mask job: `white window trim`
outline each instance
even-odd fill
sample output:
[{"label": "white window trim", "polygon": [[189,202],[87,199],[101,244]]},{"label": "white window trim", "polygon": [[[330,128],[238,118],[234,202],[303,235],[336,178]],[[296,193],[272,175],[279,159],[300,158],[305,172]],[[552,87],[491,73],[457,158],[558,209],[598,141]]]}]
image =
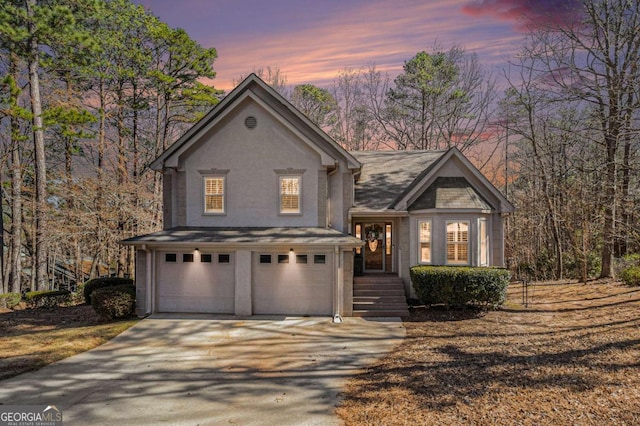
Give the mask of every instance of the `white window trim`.
[{"label": "white window trim", "polygon": [[[203,204],[202,209],[203,215],[210,216],[217,216],[226,215],[227,203],[227,182],[226,175],[204,175],[202,178],[202,202]],[[207,198],[206,189],[206,183],[207,179],[211,179],[216,178],[222,179],[223,184],[222,203],[222,211],[206,211],[206,196]]]},{"label": "white window trim", "polygon": [[[471,224],[469,219],[465,220],[451,219],[451,220],[445,220],[445,264],[450,265],[459,265],[457,266],[466,265],[470,265],[471,259],[470,242],[471,244]],[[447,229],[449,225],[455,223],[466,223],[467,227],[467,242],[466,240],[467,248],[467,262],[455,261],[449,261],[448,256],[448,249],[449,243],[447,239]],[[451,244],[461,245],[460,241]]]},{"label": "white window trim", "polygon": [[[490,241],[491,241],[489,229],[489,224],[487,218],[478,218],[477,224],[478,246],[478,265],[483,267],[487,267],[491,264],[490,257],[491,259]],[[486,254],[486,259],[483,259],[482,254],[482,240],[483,236],[481,230],[481,225],[480,224],[484,222],[485,231],[484,236],[486,239],[486,248],[485,246]]]},{"label": "white window trim", "polygon": [[[302,174],[279,174],[277,182],[278,210],[278,214],[284,216],[301,216],[303,211],[303,206],[302,201],[303,195],[303,183]],[[291,179],[293,178],[298,179],[298,212],[283,212],[282,201],[281,187],[281,183],[282,179]]]},{"label": "white window trim", "polygon": [[[418,264],[427,265],[433,264],[433,223],[432,219],[419,219],[417,222],[417,247],[418,249],[417,254],[418,260]],[[429,223],[430,231],[429,249],[430,253],[429,252],[430,261],[425,263],[422,259],[422,251],[421,228],[421,223]]]}]

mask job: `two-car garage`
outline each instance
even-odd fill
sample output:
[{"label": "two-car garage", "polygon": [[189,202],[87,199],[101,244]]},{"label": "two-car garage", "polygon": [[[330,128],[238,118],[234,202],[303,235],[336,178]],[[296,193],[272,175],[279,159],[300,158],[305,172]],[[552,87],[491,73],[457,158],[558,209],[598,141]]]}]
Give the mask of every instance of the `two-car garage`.
[{"label": "two-car garage", "polygon": [[333,306],[333,292],[332,259],[331,252],[316,251],[310,252],[272,252],[252,251],[250,264],[239,266],[234,252],[217,252],[201,250],[191,252],[169,251],[160,251],[156,253],[157,280],[156,307],[157,312],[208,313],[235,314],[236,283],[236,269],[251,268],[251,306],[252,314],[316,315],[331,315]]}]

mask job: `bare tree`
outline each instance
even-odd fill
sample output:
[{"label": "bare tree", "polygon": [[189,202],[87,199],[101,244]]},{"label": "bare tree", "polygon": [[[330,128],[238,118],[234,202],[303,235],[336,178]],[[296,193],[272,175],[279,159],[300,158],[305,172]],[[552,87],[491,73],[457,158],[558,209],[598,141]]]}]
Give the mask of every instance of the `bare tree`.
[{"label": "bare tree", "polygon": [[621,149],[627,140],[638,140],[637,112],[640,107],[640,68],[638,64],[640,60],[640,6],[636,0],[581,0],[576,20],[562,23],[549,23],[532,30],[527,54],[536,61],[536,68],[540,73],[539,77],[546,80],[546,89],[550,97],[574,101],[590,111],[593,119],[584,124],[594,124],[588,129],[601,148],[603,193],[603,222],[602,226],[601,277],[613,277],[613,257],[619,211],[627,206],[619,203],[621,193],[620,170]]},{"label": "bare tree", "polygon": [[[282,73],[281,69],[277,66],[268,66],[255,69],[252,72],[272,87],[277,92],[282,95],[285,99],[289,99],[291,95],[290,89],[287,85],[287,79],[286,75]],[[250,74],[244,75],[244,74],[233,80],[234,87],[242,82]]]}]

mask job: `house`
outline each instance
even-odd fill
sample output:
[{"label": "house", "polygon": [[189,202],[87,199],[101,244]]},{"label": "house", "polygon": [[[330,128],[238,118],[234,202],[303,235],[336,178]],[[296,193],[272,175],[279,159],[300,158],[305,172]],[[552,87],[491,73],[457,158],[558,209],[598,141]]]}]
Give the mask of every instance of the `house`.
[{"label": "house", "polygon": [[136,247],[137,313],[142,316],[156,312],[195,312],[243,315],[266,314],[352,316],[354,312],[354,274],[399,281],[405,298],[413,295],[409,280],[409,267],[416,264],[504,265],[503,216],[515,208],[456,148],[444,151],[347,152],[268,85],[252,74],[151,164],[151,169],[163,173],[164,229],[155,233],[134,237],[122,242]]}]

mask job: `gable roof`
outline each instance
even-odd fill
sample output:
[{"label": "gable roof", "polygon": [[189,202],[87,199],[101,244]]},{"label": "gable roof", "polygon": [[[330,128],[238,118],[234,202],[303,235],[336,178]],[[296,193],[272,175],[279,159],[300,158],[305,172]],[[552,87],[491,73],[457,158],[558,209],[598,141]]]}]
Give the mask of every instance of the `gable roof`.
[{"label": "gable roof", "polygon": [[[457,148],[453,147],[446,151],[399,151],[351,152],[363,164],[360,179],[355,186],[355,198],[353,212],[386,212],[390,210],[405,211],[417,201],[429,189],[426,185],[433,185],[437,180],[439,171],[453,158],[458,160],[462,170],[469,179],[465,179],[466,184],[462,185],[458,181],[458,188],[445,188],[453,183],[445,184],[443,180],[434,189],[437,198],[438,188],[442,189],[441,194],[442,203],[451,204],[451,198],[462,197],[466,200],[458,199],[459,203],[464,204],[468,207],[450,207],[454,208],[464,208],[495,209],[502,213],[514,212],[515,208],[504,196]],[[484,194],[490,194],[498,201],[498,205],[491,206]],[[432,207],[436,208],[450,208],[448,207]]]},{"label": "gable roof", "polygon": [[206,115],[188,130],[174,143],[150,164],[150,168],[157,171],[162,171],[164,167],[176,167],[178,163],[178,157],[201,138],[206,132],[217,124],[245,99],[250,98],[260,105],[313,149],[320,154],[324,166],[333,166],[339,157],[345,160],[350,169],[357,169],[361,166],[358,161],[282,96],[257,76],[253,72],[234,89]]},{"label": "gable roof", "polygon": [[491,210],[491,206],[473,187],[464,177],[439,177],[409,206],[408,210],[435,209],[472,209]]},{"label": "gable roof", "polygon": [[374,210],[383,211],[393,207],[399,195],[403,194],[424,171],[430,169],[444,153],[444,151],[356,151],[351,154],[362,163],[361,173],[355,187],[355,196],[354,211]]}]

